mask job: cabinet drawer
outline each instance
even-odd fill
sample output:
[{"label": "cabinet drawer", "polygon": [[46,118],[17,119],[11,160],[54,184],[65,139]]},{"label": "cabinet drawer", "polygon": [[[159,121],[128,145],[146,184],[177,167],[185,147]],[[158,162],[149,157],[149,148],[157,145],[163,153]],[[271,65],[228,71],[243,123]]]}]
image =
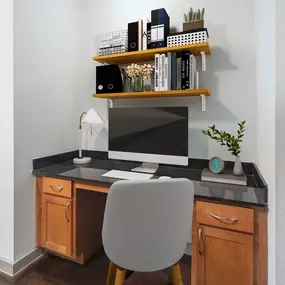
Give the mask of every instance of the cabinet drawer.
[{"label": "cabinet drawer", "polygon": [[59,179],[44,177],[43,180],[43,192],[46,193],[61,196],[71,198],[72,196],[72,190],[71,192],[72,186],[72,182],[67,180],[63,180]]},{"label": "cabinet drawer", "polygon": [[198,201],[196,203],[196,215],[197,223],[221,228],[230,229],[243,232],[253,233],[254,229],[254,213],[253,209],[238,207],[234,206],[211,203]]}]

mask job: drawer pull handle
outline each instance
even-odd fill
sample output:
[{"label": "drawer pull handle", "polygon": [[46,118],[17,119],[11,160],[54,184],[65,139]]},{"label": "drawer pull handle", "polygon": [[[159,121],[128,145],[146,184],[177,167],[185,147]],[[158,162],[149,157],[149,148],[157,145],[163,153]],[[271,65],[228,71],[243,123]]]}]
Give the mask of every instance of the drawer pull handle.
[{"label": "drawer pull handle", "polygon": [[238,218],[237,217],[229,218],[225,218],[215,215],[212,213],[210,213],[210,216],[221,221],[234,221],[232,222],[238,221]]},{"label": "drawer pull handle", "polygon": [[65,210],[65,215],[67,222],[70,222],[69,217],[68,219],[69,205],[71,204],[68,203]]},{"label": "drawer pull handle", "polygon": [[59,186],[55,186],[51,184],[49,185],[52,190],[56,192],[61,192],[64,188],[65,187]]},{"label": "drawer pull handle", "polygon": [[201,256],[203,253],[201,247],[201,242],[203,242],[202,235],[202,229],[199,229],[199,235],[198,233],[199,238],[198,243],[198,251]]}]

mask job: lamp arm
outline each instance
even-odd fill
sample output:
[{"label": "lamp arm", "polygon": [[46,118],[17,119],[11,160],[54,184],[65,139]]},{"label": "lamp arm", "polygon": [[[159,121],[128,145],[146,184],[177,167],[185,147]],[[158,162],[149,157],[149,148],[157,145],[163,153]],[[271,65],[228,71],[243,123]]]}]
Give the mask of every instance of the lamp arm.
[{"label": "lamp arm", "polygon": [[86,112],[83,112],[80,117],[79,126],[80,131],[82,128],[82,120],[84,115],[86,115]]}]

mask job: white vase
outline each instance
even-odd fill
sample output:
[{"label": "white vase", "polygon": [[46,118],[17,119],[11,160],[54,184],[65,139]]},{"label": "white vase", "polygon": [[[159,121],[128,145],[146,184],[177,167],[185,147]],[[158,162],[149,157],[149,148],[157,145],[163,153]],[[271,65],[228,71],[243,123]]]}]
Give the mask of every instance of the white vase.
[{"label": "white vase", "polygon": [[243,170],[241,161],[239,156],[236,156],[234,165],[233,174],[239,176],[243,174]]}]

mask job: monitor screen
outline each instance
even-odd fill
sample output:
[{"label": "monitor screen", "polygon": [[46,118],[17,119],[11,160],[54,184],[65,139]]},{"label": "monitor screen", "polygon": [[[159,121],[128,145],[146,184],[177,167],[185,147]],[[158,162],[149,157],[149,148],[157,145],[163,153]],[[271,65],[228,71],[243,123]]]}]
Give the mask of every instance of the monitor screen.
[{"label": "monitor screen", "polygon": [[[109,109],[109,152],[117,152],[122,154],[126,152],[130,153],[145,154],[150,154],[168,156],[188,157],[188,107],[150,107],[130,108],[113,108]],[[142,161],[139,156],[129,159],[130,160]]]}]

